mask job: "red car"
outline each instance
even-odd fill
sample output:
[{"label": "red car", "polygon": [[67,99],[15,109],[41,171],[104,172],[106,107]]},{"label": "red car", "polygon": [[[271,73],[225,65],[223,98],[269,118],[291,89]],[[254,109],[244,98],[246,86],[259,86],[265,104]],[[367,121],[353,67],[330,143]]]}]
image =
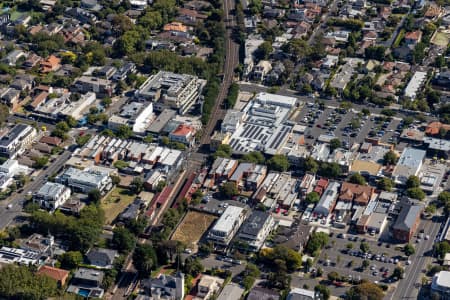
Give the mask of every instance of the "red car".
[{"label": "red car", "polygon": [[340,287],[344,286],[343,282],[338,281],[334,281],[333,284],[338,287]]},{"label": "red car", "polygon": [[276,208],[275,212],[278,214],[280,212],[280,208],[278,208],[280,207]]}]

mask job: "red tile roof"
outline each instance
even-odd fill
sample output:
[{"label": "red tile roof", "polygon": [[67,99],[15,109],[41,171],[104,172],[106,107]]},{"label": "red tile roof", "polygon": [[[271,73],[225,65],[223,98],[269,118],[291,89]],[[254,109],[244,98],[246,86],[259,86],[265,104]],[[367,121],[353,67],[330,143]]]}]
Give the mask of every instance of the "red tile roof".
[{"label": "red tile roof", "polygon": [[63,285],[64,285],[68,277],[70,272],[65,270],[44,265],[38,270],[37,274],[46,276],[51,278],[59,282]]},{"label": "red tile roof", "polygon": [[189,125],[180,124],[172,133],[172,135],[183,136],[185,136],[189,134],[193,134],[195,131],[194,127],[193,127]]}]

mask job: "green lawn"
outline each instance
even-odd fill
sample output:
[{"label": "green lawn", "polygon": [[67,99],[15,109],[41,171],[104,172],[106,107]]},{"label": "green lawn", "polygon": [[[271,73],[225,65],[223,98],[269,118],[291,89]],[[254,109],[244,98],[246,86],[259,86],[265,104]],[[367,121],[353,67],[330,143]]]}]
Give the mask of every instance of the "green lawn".
[{"label": "green lawn", "polygon": [[12,11],[10,16],[10,20],[13,21],[15,21],[22,16],[22,13],[17,11]]},{"label": "green lawn", "polygon": [[131,195],[127,189],[119,188],[117,187],[109,193],[107,197],[102,200],[101,206],[105,212],[106,223],[111,224],[122,211],[135,199],[135,195]]}]

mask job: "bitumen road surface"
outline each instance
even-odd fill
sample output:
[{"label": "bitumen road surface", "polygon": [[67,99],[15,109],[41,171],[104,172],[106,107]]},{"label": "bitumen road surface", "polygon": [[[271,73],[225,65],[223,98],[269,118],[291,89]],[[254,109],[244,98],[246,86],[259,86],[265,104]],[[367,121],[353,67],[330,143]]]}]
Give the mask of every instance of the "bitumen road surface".
[{"label": "bitumen road surface", "polygon": [[64,164],[70,157],[72,153],[69,151],[65,151],[55,159],[46,169],[41,171],[38,176],[35,177],[34,180],[27,184],[20,193],[15,193],[4,201],[0,202],[0,229],[3,229],[12,223],[18,216],[22,215],[22,206],[25,201],[27,195],[36,191],[46,182],[48,177],[55,173],[59,171]]}]

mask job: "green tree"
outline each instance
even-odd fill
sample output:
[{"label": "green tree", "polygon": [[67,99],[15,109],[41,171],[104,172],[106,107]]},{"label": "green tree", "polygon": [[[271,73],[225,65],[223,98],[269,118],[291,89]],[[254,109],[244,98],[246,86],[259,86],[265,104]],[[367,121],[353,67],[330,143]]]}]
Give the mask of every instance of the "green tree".
[{"label": "green tree", "polygon": [[56,124],[55,128],[65,133],[69,131],[70,131],[70,126],[65,121],[61,121]]},{"label": "green tree", "polygon": [[341,147],[341,141],[339,139],[335,138],[331,140],[329,145],[330,151],[331,152],[332,152],[336,149]]},{"label": "green tree", "polygon": [[286,156],[278,154],[277,154],[270,158],[267,163],[270,170],[278,171],[280,172],[284,172],[288,170],[289,166],[289,162]]},{"label": "green tree", "polygon": [[246,162],[258,164],[264,164],[265,160],[265,158],[263,154],[261,152],[257,151],[253,151],[244,155],[243,156],[241,160],[242,162]]},{"label": "green tree", "polygon": [[400,267],[396,267],[393,272],[392,276],[395,277],[399,278],[398,279],[402,278],[405,271],[404,268]]},{"label": "green tree", "polygon": [[67,252],[66,252],[61,255],[59,260],[63,269],[71,270],[76,268],[83,262],[83,258],[82,254],[78,251],[69,251]]},{"label": "green tree", "polygon": [[426,207],[425,212],[432,215],[435,214],[437,209],[435,205],[433,204],[431,204]]},{"label": "green tree", "polygon": [[203,272],[204,268],[199,259],[198,258],[194,258],[188,257],[187,259],[186,257],[183,267],[183,272],[186,274],[188,274],[195,278],[197,276],[201,273]]},{"label": "green tree", "polygon": [[413,175],[409,176],[406,182],[406,187],[407,189],[412,188],[416,188],[420,186],[420,179],[416,176]]},{"label": "green tree", "polygon": [[321,299],[326,300],[328,300],[330,297],[331,293],[328,287],[324,285],[320,284],[315,286],[314,290],[321,295]]},{"label": "green tree", "polygon": [[260,60],[266,60],[268,59],[270,54],[273,52],[273,48],[271,42],[267,41],[265,41],[258,47],[254,54],[255,58],[259,61]]},{"label": "green tree", "polygon": [[154,249],[151,245],[147,244],[138,244],[135,249],[133,256],[133,264],[140,275],[143,278],[149,277],[152,270],[154,270],[158,265],[157,257],[156,253]]},{"label": "green tree", "polygon": [[320,198],[319,194],[317,192],[313,191],[313,192],[308,193],[305,198],[305,201],[309,204],[314,204],[319,202]]},{"label": "green tree", "polygon": [[411,244],[407,244],[406,246],[405,244],[404,251],[404,252],[406,256],[410,256],[414,254],[415,253],[415,249],[414,248]]},{"label": "green tree", "polygon": [[346,299],[355,300],[363,299],[378,300],[382,300],[384,297],[383,291],[379,286],[374,283],[370,282],[364,282],[360,284],[352,287],[347,291],[346,295]]},{"label": "green tree", "polygon": [[381,190],[388,191],[388,192],[391,191],[394,186],[394,182],[389,178],[385,177],[381,178],[377,181],[377,188]]},{"label": "green tree", "polygon": [[318,251],[327,245],[329,241],[329,236],[326,234],[322,232],[314,232],[310,237],[305,249],[307,253],[311,254],[316,256]]},{"label": "green tree", "polygon": [[332,163],[322,162],[318,171],[318,174],[325,177],[332,178],[336,178],[340,176],[341,176],[342,172],[341,168],[339,164],[334,162]]},{"label": "green tree", "polygon": [[116,136],[123,139],[127,139],[133,135],[132,128],[126,125],[120,125],[117,129]]},{"label": "green tree", "polygon": [[104,107],[108,108],[112,103],[112,99],[109,97],[104,97],[101,102]]},{"label": "green tree", "polygon": [[143,182],[141,178],[142,177],[134,177],[131,183],[130,188],[131,186],[131,191],[135,194],[139,194],[143,189]]},{"label": "green tree", "polygon": [[116,249],[122,253],[127,253],[131,251],[134,247],[136,243],[136,240],[134,236],[130,231],[125,228],[121,227],[118,227],[114,229],[113,234],[112,243]]},{"label": "green tree", "polygon": [[406,193],[408,197],[419,200],[423,200],[425,197],[426,196],[424,192],[420,188],[416,187],[412,188],[410,188],[406,190]]},{"label": "green tree", "polygon": [[365,260],[362,261],[362,267],[363,269],[367,269],[369,267],[370,263],[369,261],[365,259]]},{"label": "green tree", "polygon": [[219,157],[227,158],[231,157],[232,151],[231,146],[227,144],[223,144],[219,145],[216,151],[213,156],[214,156],[215,159]]},{"label": "green tree", "polygon": [[125,161],[121,160],[118,160],[113,163],[113,165],[114,167],[120,170],[126,169],[129,165],[129,163]]},{"label": "green tree", "polygon": [[360,245],[360,250],[365,253],[369,252],[370,248],[369,244],[366,242],[361,242]]},{"label": "green tree", "polygon": [[7,299],[47,299],[57,296],[58,290],[56,281],[46,276],[39,276],[33,273],[29,267],[24,266],[6,265],[0,269],[0,298]]},{"label": "green tree", "polygon": [[99,203],[101,199],[102,198],[101,193],[98,189],[92,189],[92,190],[88,192],[88,200],[91,202],[95,203]]},{"label": "green tree", "polygon": [[235,183],[233,182],[227,182],[223,184],[222,184],[220,188],[220,193],[221,191],[222,195],[228,198],[231,198],[239,194],[239,192]]},{"label": "green tree", "polygon": [[398,157],[396,153],[394,151],[390,150],[384,155],[383,160],[384,165],[395,165],[397,163]]},{"label": "green tree", "polygon": [[303,166],[306,172],[317,173],[317,172],[319,168],[319,164],[310,156],[308,156],[303,162]]},{"label": "green tree", "polygon": [[367,183],[365,179],[361,174],[357,173],[353,173],[349,178],[349,182],[352,183],[362,185],[366,185]]},{"label": "green tree", "polygon": [[65,122],[69,127],[73,128],[77,126],[78,125],[78,121],[74,118],[71,116],[67,116],[65,120]]},{"label": "green tree", "polygon": [[443,259],[444,258],[446,253],[450,253],[450,243],[447,242],[447,241],[444,241],[434,244],[434,250],[437,256],[441,259]]},{"label": "green tree", "polygon": [[48,164],[49,159],[48,156],[42,156],[34,158],[34,162],[33,167],[39,169],[43,168],[44,167]]},{"label": "green tree", "polygon": [[327,276],[330,281],[339,281],[341,277],[337,272],[333,271],[329,273],[328,274]]}]

